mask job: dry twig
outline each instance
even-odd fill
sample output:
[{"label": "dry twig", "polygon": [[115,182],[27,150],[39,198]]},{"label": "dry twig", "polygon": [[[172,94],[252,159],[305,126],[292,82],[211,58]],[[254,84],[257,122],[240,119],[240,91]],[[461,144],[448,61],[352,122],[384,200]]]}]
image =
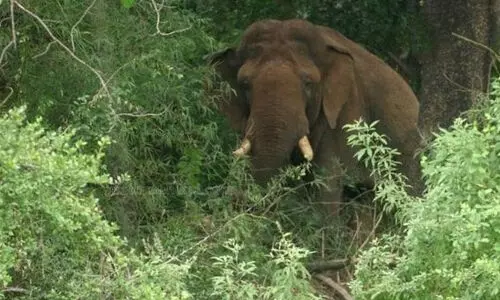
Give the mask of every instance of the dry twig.
[{"label": "dry twig", "polygon": [[[269,220],[268,218],[261,216],[253,215],[246,212],[237,215],[229,220],[217,229],[187,249],[186,249],[180,253],[177,257],[181,257],[187,253],[198,247],[206,242],[218,234],[230,224],[240,218],[244,216],[250,216],[254,218],[258,218],[262,219]],[[249,211],[250,209],[246,210]]]},{"label": "dry twig", "polygon": [[11,87],[7,87],[10,91],[9,93],[0,104],[0,107],[4,105],[12,95],[14,92],[14,91]]},{"label": "dry twig", "polygon": [[77,26],[81,23],[84,18],[95,4],[97,0],[94,0],[87,8],[78,20],[72,27],[70,31],[70,38],[73,52],[75,52],[75,47],[74,38],[73,34],[76,29]]},{"label": "dry twig", "polygon": [[339,284],[334,281],[329,277],[321,274],[317,274],[313,276],[334,290],[344,298],[344,300],[351,300],[355,299],[348,293],[348,291]]},{"label": "dry twig", "polygon": [[146,113],[142,114],[126,113],[118,113],[115,115],[120,116],[124,116],[140,118],[141,117],[147,117],[160,116],[166,113],[166,110],[162,111],[164,112],[156,113]]},{"label": "dry twig", "polygon": [[35,59],[40,57],[46,54],[50,49],[51,45],[52,45],[57,42],[53,41],[51,41],[51,42],[47,44],[46,49],[42,52],[33,56],[32,59]]},{"label": "dry twig", "polygon": [[452,32],[452,35],[456,37],[472,44],[487,51],[491,54],[492,58],[492,61],[490,62],[488,78],[487,77],[486,84],[487,84],[486,91],[490,90],[489,84],[490,86],[490,78],[491,74],[490,74],[493,67],[497,68],[495,62],[500,62],[500,54],[491,48],[481,43],[480,43],[468,38],[456,33]]},{"label": "dry twig", "polygon": [[1,291],[5,293],[7,292],[24,293],[28,293],[28,290],[24,289],[25,288],[15,287],[7,287],[1,290]]},{"label": "dry twig", "polygon": [[409,66],[405,63],[398,57],[396,55],[389,51],[388,54],[391,59],[396,63],[407,76],[411,76],[413,72],[411,72]]},{"label": "dry twig", "polygon": [[452,32],[452,35],[456,37],[472,44],[487,51],[492,55],[495,60],[500,60],[500,55],[495,51],[491,48],[485,45],[468,38],[459,34]]},{"label": "dry twig", "polygon": [[375,234],[375,232],[377,229],[383,217],[383,213],[381,213],[377,221],[370,232],[365,240],[357,250],[359,251],[365,247],[366,245]]},{"label": "dry twig", "polygon": [[56,38],[52,32],[43,20],[37,15],[31,11],[26,8],[17,1],[13,0],[13,3],[20,9],[32,17],[42,26],[52,39],[66,51],[72,57],[81,64],[87,68],[94,73],[100,82],[102,88],[111,99],[111,95],[107,87],[104,79],[98,71],[92,67],[87,63],[80,58],[70,49],[63,43],[57,38]]},{"label": "dry twig", "polygon": [[158,5],[155,0],[151,0],[154,9],[156,14],[156,30],[157,30],[153,35],[169,36],[186,31],[192,28],[192,25],[189,25],[188,27],[176,30],[166,33],[162,32],[160,28],[161,18],[160,13],[163,7],[163,2],[159,8]]},{"label": "dry twig", "polygon": [[14,3],[16,2],[15,0],[11,0],[10,3],[10,12],[11,26],[12,38],[11,42],[13,43],[14,48],[16,48],[17,44],[15,25],[14,10]]},{"label": "dry twig", "polygon": [[347,253],[349,253],[353,246],[359,234],[361,227],[361,223],[359,220],[359,216],[357,212],[358,211],[354,211],[356,220],[356,229],[354,234],[352,238],[349,246],[348,249]]},{"label": "dry twig", "polygon": [[7,51],[10,47],[14,45],[14,41],[10,40],[12,41],[8,41],[10,42],[5,46],[0,55],[0,64],[1,64]]}]

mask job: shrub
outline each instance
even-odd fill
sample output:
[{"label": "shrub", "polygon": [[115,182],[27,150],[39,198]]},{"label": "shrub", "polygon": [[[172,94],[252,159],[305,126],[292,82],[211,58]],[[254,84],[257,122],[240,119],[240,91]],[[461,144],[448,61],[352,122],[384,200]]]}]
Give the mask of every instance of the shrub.
[{"label": "shrub", "polygon": [[104,148],[109,143],[105,137],[99,141],[99,150],[94,154],[83,154],[81,149],[84,144],[81,140],[74,140],[75,130],[69,128],[59,132],[43,130],[40,118],[30,123],[26,122],[25,107],[11,110],[0,118],[2,133],[0,137],[0,264],[0,299],[15,293],[26,299],[97,299],[101,298],[136,299],[187,299],[189,295],[185,289],[183,281],[189,267],[189,263],[179,262],[157,249],[148,256],[139,256],[125,249],[126,243],[115,234],[116,226],[103,219],[98,203],[98,199],[93,196],[91,186],[111,183],[119,185],[104,173],[101,164]]},{"label": "shrub", "polygon": [[427,191],[423,199],[409,203],[401,213],[404,226],[404,233],[400,235],[387,234],[376,240],[371,248],[363,251],[357,266],[356,277],[351,286],[357,299],[498,299],[500,292],[500,129],[500,78],[496,78],[493,83],[493,90],[487,104],[475,112],[475,117],[469,120],[458,118],[450,129],[441,131],[430,146],[430,152],[422,158],[423,172],[426,179]]}]

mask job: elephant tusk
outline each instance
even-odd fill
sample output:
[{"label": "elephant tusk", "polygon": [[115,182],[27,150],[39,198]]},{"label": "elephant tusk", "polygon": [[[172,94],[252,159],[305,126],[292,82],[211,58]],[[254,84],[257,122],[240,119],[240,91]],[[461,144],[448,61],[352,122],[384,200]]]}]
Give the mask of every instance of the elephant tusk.
[{"label": "elephant tusk", "polygon": [[307,161],[311,161],[312,160],[314,155],[313,152],[312,148],[308,139],[307,136],[303,136],[299,141],[298,144],[299,148],[301,151],[304,157]]},{"label": "elephant tusk", "polygon": [[249,152],[251,148],[251,144],[248,138],[245,138],[242,142],[240,147],[234,151],[233,150],[233,155],[238,156],[236,157],[241,157],[245,155]]}]

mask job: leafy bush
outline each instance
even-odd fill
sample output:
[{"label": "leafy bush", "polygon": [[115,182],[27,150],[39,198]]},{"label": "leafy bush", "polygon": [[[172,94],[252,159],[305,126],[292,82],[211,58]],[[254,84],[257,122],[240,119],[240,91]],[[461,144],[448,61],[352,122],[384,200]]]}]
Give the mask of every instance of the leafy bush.
[{"label": "leafy bush", "polygon": [[179,263],[158,249],[147,256],[139,256],[127,250],[125,242],[115,235],[116,226],[104,220],[96,198],[92,194],[90,185],[117,184],[103,172],[101,165],[104,147],[109,143],[106,138],[101,139],[97,154],[83,154],[81,149],[84,144],[81,140],[73,141],[75,130],[69,129],[57,132],[44,130],[39,119],[31,123],[26,123],[25,108],[11,110],[0,119],[1,134],[0,142],[0,249],[0,299],[12,294],[19,294],[21,299],[78,299],[118,298],[141,299],[187,299],[189,294],[185,289],[183,281],[189,267],[188,263]]},{"label": "leafy bush", "polygon": [[[118,223],[121,234],[127,236],[132,244],[140,245],[141,239],[163,229],[167,218],[188,211],[194,215],[208,199],[206,191],[209,186],[222,184],[231,164],[230,149],[237,141],[218,114],[203,99],[203,80],[209,73],[201,58],[212,49],[213,39],[204,31],[205,21],[188,11],[182,10],[176,2],[170,2],[168,7],[158,2],[156,7],[149,1],[139,1],[127,10],[118,2],[98,1],[68,2],[61,6],[39,1],[23,1],[24,7],[38,15],[52,33],[76,55],[106,80],[107,94],[93,72],[77,60],[50,37],[40,22],[16,7],[16,29],[19,33],[17,51],[7,51],[5,71],[9,80],[6,85],[15,91],[2,108],[25,104],[29,120],[41,116],[46,127],[54,129],[70,125],[77,130],[76,136],[87,142],[84,151],[92,151],[96,141],[105,134],[112,140],[104,158],[109,173],[114,177],[128,172],[130,180],[112,189],[105,188],[99,192],[106,217]],[[2,27],[1,33],[10,38],[10,30]]]},{"label": "leafy bush", "polygon": [[357,299],[498,299],[500,294],[500,129],[500,78],[496,78],[493,83],[493,90],[487,103],[475,113],[475,117],[469,121],[458,117],[450,129],[441,131],[432,142],[429,153],[422,159],[423,171],[427,185],[427,191],[424,198],[409,203],[401,214],[404,225],[404,235],[386,235],[375,241],[373,247],[363,251],[357,266],[356,279],[351,285]]},{"label": "leafy bush", "polygon": [[241,261],[239,255],[244,246],[231,239],[224,243],[224,247],[229,251],[230,255],[223,255],[214,257],[215,262],[213,264],[214,268],[219,268],[220,275],[212,277],[213,289],[212,296],[217,299],[321,299],[315,295],[309,283],[309,274],[303,265],[300,260],[307,257],[310,253],[308,250],[296,247],[289,239],[289,234],[283,234],[281,239],[273,249],[269,255],[271,259],[268,263],[267,269],[270,278],[262,283],[260,283],[259,277],[256,271],[258,267],[254,261]]}]

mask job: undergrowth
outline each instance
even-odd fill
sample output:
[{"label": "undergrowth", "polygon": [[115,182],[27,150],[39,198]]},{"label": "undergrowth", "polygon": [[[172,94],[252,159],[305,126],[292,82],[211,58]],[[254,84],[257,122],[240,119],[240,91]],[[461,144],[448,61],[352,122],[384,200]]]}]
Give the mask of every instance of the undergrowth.
[{"label": "undergrowth", "polygon": [[[351,287],[357,299],[498,299],[500,292],[500,260],[500,192],[498,188],[500,184],[500,126],[500,77],[493,81],[491,95],[469,119],[457,118],[451,128],[441,130],[429,146],[429,152],[421,158],[427,188],[423,198],[401,204],[391,200],[384,202],[390,205],[396,204],[403,225],[401,234],[386,234],[375,239],[371,247],[362,251]],[[401,195],[396,188],[396,193],[391,193],[390,197]]]}]

